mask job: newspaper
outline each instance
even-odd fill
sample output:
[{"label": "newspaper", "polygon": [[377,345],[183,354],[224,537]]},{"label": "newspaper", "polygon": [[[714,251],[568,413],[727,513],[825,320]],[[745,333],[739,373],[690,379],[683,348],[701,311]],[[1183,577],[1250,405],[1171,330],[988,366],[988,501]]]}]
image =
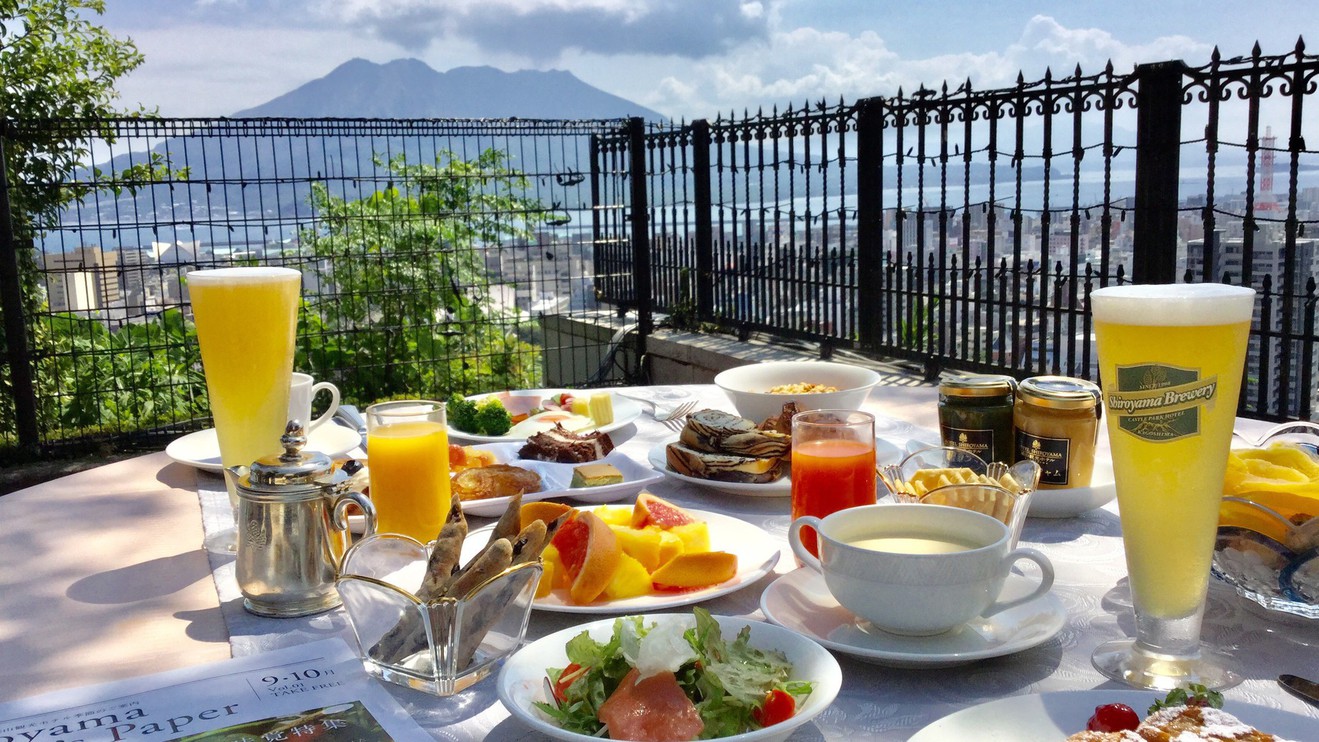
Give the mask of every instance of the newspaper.
[{"label": "newspaper", "polygon": [[262,742],[363,742],[383,740],[432,740],[432,736],[421,729],[386,690],[366,673],[356,653],[339,637],[250,656],[111,683],[61,691],[0,705],[0,742],[111,742],[116,740]]}]

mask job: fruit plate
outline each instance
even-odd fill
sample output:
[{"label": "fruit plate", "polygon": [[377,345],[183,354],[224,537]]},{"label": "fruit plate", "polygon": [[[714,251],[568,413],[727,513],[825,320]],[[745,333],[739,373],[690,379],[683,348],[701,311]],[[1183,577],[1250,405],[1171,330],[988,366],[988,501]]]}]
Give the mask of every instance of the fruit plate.
[{"label": "fruit plate", "polygon": [[[652,467],[663,475],[677,481],[717,490],[725,493],[749,497],[788,497],[791,493],[791,483],[790,472],[785,466],[785,474],[778,479],[767,483],[730,482],[694,477],[682,474],[671,469],[667,462],[666,446],[679,439],[675,437],[655,445],[648,453],[648,461]],[[900,459],[901,450],[898,446],[882,438],[876,438],[876,461],[881,464]]]},{"label": "fruit plate", "polygon": [[[1055,742],[1085,729],[1087,721],[1097,706],[1112,703],[1125,703],[1143,717],[1146,709],[1155,701],[1163,698],[1165,693],[1150,691],[1098,690],[1094,691],[1059,692],[1014,696],[984,703],[950,714],[918,731],[908,742],[959,742],[970,739],[986,742]],[[1229,702],[1224,709],[1242,721],[1282,738],[1300,740],[1313,738],[1316,720],[1278,709],[1243,703]]]},{"label": "fruit plate", "polygon": [[[773,570],[780,557],[780,545],[772,536],[760,528],[737,518],[707,511],[688,509],[692,516],[707,523],[711,549],[733,553],[738,557],[738,571],[731,580],[702,589],[651,595],[612,601],[600,601],[586,605],[571,604],[560,589],[534,601],[533,608],[553,612],[589,614],[619,614],[655,611],[698,603],[734,592],[753,584]],[[476,535],[489,532],[492,526],[475,530],[464,543],[463,560],[470,559],[489,539]]]},{"label": "fruit plate", "polygon": [[[522,443],[501,443],[473,447],[494,452],[496,462],[510,464],[533,470],[541,475],[543,486],[540,492],[523,494],[523,503],[553,498],[565,498],[580,502],[597,504],[617,501],[635,495],[645,487],[661,480],[662,476],[616,449],[599,462],[613,464],[624,477],[624,482],[612,485],[570,488],[574,467],[579,465],[520,459],[517,455]],[[478,500],[463,501],[462,506],[466,516],[499,517],[505,510],[512,497],[497,497]]]},{"label": "fruit plate", "polygon": [[[778,626],[738,617],[715,616],[724,640],[731,641],[744,626],[750,628],[750,645],[757,648],[782,652],[793,667],[791,679],[812,682],[812,691],[791,719],[769,727],[721,739],[731,742],[767,742],[786,739],[795,729],[809,722],[831,704],[841,689],[842,673],[838,662],[829,652],[812,641]],[[569,627],[528,644],[505,661],[497,680],[497,692],[500,700],[513,716],[532,730],[556,739],[572,742],[590,742],[597,738],[565,730],[550,721],[531,704],[536,701],[545,701],[546,670],[553,667],[562,668],[568,664],[565,646],[570,639],[585,632],[597,641],[606,641],[612,633],[615,619],[603,619],[582,625]],[[689,614],[660,614],[646,617],[646,623],[677,623],[681,628],[694,626],[694,618]]]},{"label": "fruit plate", "polygon": [[[644,410],[637,402],[617,394],[611,393],[615,421],[603,426],[586,428],[574,432],[591,432],[596,431],[607,433],[620,429],[636,420]],[[526,441],[527,436],[489,436],[459,431],[450,425],[447,430],[450,437],[464,441],[481,443],[518,442]],[[595,393],[602,390],[535,389],[508,392],[513,397],[533,397],[542,401],[554,395],[567,392],[576,393]],[[502,391],[468,396],[466,400],[479,401],[502,393]]]}]

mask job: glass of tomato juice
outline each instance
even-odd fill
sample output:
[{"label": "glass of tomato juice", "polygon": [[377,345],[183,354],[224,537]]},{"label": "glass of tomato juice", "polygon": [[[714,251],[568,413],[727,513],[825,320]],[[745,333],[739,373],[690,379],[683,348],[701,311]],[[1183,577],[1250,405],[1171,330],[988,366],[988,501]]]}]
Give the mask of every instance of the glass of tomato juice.
[{"label": "glass of tomato juice", "polygon": [[448,441],[444,403],[430,400],[407,400],[375,404],[367,408],[368,442],[370,496],[377,514],[377,532],[409,535],[423,543],[436,539],[450,508]]},{"label": "glass of tomato juice", "polygon": [[[814,410],[796,414],[792,420],[791,507],[793,519],[808,515],[822,518],[842,509],[875,503],[877,482],[875,440],[875,417],[869,413],[849,410]],[[812,529],[804,529],[801,534],[802,544],[814,555],[818,556],[817,537]]]}]

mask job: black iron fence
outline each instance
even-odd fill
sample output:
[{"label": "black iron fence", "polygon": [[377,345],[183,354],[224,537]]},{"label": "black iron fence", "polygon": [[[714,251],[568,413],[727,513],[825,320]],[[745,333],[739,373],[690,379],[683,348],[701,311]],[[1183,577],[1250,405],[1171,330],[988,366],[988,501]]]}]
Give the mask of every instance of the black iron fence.
[{"label": "black iron fence", "polygon": [[[28,456],[98,442],[158,446],[181,432],[206,426],[209,412],[188,298],[187,274],[194,269],[224,265],[262,264],[295,267],[304,274],[296,368],[335,382],[352,404],[405,395],[443,398],[495,388],[617,383],[628,369],[605,368],[602,341],[564,328],[563,318],[613,314],[598,308],[593,281],[593,214],[613,207],[591,178],[593,138],[625,128],[627,121],[529,121],[169,120],[129,119],[110,121],[8,121],[0,132],[11,174],[0,182],[15,204],[59,203],[58,210],[15,209],[13,228],[0,230],[0,284],[7,328],[0,370],[0,452]],[[24,155],[49,137],[76,142],[95,165],[53,177]]]},{"label": "black iron fence", "polygon": [[823,102],[676,124],[629,121],[398,121],[234,120],[6,121],[0,139],[9,154],[54,131],[81,142],[93,167],[46,178],[11,169],[0,181],[0,196],[64,193],[66,206],[57,213],[17,214],[12,230],[0,223],[0,296],[5,314],[5,351],[0,363],[0,450],[34,453],[85,440],[154,443],[206,423],[205,389],[188,320],[186,273],[196,267],[249,262],[295,265],[307,276],[297,366],[337,382],[358,403],[402,393],[438,396],[514,384],[575,385],[642,378],[642,368],[610,369],[604,341],[546,329],[578,315],[636,328],[627,358],[640,358],[656,321],[747,333],[762,332],[817,342],[824,357],[840,346],[950,369],[1095,376],[1087,294],[1109,283],[1220,280],[1255,287],[1260,293],[1241,412],[1263,418],[1311,417],[1313,402],[1319,161],[1306,143],[1319,124],[1303,110],[1315,97],[1319,60],[1300,44],[1287,55],[1214,58],[1201,68],[1170,62],[1026,80],[1004,89],[975,90],[969,81],[854,102]]},{"label": "black iron fence", "polygon": [[[1303,116],[1306,101],[1314,102],[1319,62],[1300,42],[1290,54],[1213,59],[1201,68],[1173,62],[1142,65],[1129,72],[1050,74],[1003,89],[975,90],[969,82],[849,103],[822,103],[652,128],[638,145],[619,137],[598,149],[645,147],[648,263],[617,260],[608,267],[617,280],[602,285],[602,299],[665,314],[678,323],[707,322],[742,333],[767,332],[816,341],[824,355],[840,346],[922,362],[931,373],[944,368],[1027,374],[1056,373],[1095,378],[1087,298],[1092,289],[1115,282],[1223,281],[1256,287],[1260,294],[1241,412],[1273,419],[1312,416],[1315,362],[1315,224],[1319,217],[1319,160],[1305,142],[1319,136],[1319,118]],[[633,275],[651,282],[648,291],[633,291]],[[636,223],[612,221],[614,235]]]}]

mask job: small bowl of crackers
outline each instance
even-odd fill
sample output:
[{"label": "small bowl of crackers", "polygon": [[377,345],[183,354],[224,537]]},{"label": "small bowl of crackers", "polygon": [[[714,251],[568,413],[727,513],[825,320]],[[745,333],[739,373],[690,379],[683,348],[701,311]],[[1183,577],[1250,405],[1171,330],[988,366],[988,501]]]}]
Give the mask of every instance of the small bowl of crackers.
[{"label": "small bowl of crackers", "polygon": [[1039,465],[1035,461],[1025,460],[1010,466],[1002,462],[986,462],[974,453],[951,447],[931,447],[914,451],[898,463],[878,467],[879,476],[894,501],[954,506],[987,514],[1008,525],[1011,530],[1011,547],[1016,548],[1041,472]]},{"label": "small bowl of crackers", "polygon": [[543,568],[541,553],[560,523],[535,520],[523,526],[520,522],[521,497],[513,497],[505,514],[493,528],[478,552],[463,564],[461,557],[468,527],[457,497],[436,540],[425,544],[403,534],[375,534],[359,540],[344,554],[336,584],[367,671],[380,679],[441,697],[459,693],[490,674],[498,662],[522,645],[535,593]]}]

